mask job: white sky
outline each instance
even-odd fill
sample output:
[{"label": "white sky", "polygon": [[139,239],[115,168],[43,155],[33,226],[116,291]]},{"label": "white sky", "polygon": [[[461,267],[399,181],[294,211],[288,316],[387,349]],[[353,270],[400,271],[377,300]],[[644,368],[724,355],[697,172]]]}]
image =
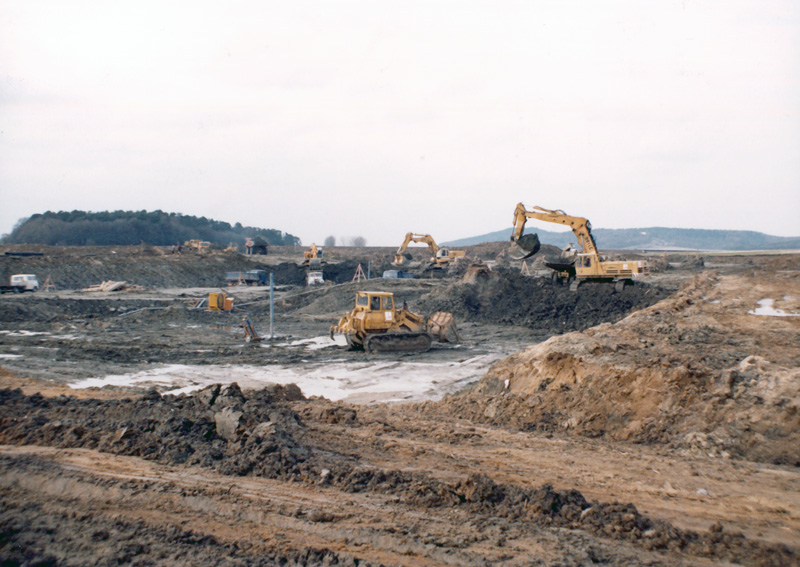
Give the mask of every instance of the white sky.
[{"label": "white sky", "polygon": [[800,3],[795,0],[644,1],[640,0],[401,1],[190,1],[10,0],[0,4],[0,233],[8,233],[20,218],[48,210],[163,210],[288,231],[309,244],[328,237],[364,236],[370,245],[399,245],[406,232],[426,232],[443,241],[509,228],[517,201],[588,217],[596,228],[669,227],[754,230],[782,236],[800,236]]}]

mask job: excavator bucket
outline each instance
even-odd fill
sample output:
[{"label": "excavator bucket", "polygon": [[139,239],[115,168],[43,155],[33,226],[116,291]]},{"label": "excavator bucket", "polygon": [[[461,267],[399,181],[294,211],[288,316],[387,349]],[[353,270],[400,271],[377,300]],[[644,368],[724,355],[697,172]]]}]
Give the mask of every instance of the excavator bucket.
[{"label": "excavator bucket", "polygon": [[436,312],[428,319],[427,326],[428,333],[441,342],[459,342],[461,339],[453,315],[448,312]]},{"label": "excavator bucket", "polygon": [[532,256],[538,252],[541,246],[539,241],[538,234],[534,233],[521,236],[518,240],[513,240],[509,250],[509,254],[512,259],[519,260],[525,259]]}]

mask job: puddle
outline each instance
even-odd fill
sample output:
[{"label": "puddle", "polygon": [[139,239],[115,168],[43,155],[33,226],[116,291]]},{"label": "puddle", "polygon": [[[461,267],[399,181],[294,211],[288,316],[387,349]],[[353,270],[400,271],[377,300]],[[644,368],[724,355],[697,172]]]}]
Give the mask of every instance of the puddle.
[{"label": "puddle", "polygon": [[122,386],[156,387],[165,394],[187,394],[212,384],[237,382],[243,389],[264,387],[267,383],[296,384],[307,397],[321,396],[334,401],[343,400],[355,403],[398,402],[437,400],[478,380],[501,355],[480,355],[466,360],[437,363],[424,363],[400,361],[338,362],[284,366],[280,365],[259,366],[239,365],[161,365],[142,372],[86,379],[69,385],[76,389],[89,387]]},{"label": "puddle", "polygon": [[780,309],[773,308],[774,301],[771,299],[763,299],[758,302],[759,307],[748,312],[748,314],[763,316],[791,317],[800,316],[800,313],[788,313]]}]

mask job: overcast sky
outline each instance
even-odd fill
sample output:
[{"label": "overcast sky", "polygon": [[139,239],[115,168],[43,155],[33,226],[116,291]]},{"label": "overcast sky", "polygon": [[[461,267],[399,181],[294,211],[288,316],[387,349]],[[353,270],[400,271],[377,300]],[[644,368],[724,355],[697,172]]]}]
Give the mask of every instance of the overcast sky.
[{"label": "overcast sky", "polygon": [[509,228],[517,201],[588,217],[596,228],[665,227],[753,230],[781,236],[800,236],[800,2],[794,0],[644,1],[640,0],[402,1],[193,1],[7,0],[0,3],[0,233],[8,233],[19,219],[48,210],[162,210],[287,231],[309,244],[327,237],[364,236],[370,245],[399,245],[406,231],[431,233],[439,242]]}]

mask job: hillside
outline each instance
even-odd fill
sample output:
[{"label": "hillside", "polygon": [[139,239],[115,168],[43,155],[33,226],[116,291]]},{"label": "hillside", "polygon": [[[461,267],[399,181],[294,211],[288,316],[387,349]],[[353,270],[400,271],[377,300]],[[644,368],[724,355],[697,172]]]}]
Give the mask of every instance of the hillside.
[{"label": "hillside", "polygon": [[[755,250],[800,249],[800,237],[780,237],[752,231],[685,229],[658,227],[615,229],[592,228],[592,233],[599,248],[603,249],[690,250]],[[526,233],[537,233],[541,242],[562,248],[571,242],[575,243],[575,238],[571,231],[557,232],[543,230],[528,226]],[[467,246],[485,242],[508,241],[511,233],[511,227],[499,231],[442,243],[449,246]]]},{"label": "hillside", "polygon": [[232,225],[226,222],[175,213],[139,211],[90,212],[76,211],[70,212],[48,212],[34,215],[18,224],[11,233],[2,238],[2,244],[35,244],[51,246],[82,246],[135,245],[144,242],[152,245],[165,246],[182,243],[187,240],[196,239],[207,241],[225,247],[232,242],[243,246],[246,237],[263,239],[269,245],[300,245],[300,238],[279,230],[244,226],[239,223]]}]

